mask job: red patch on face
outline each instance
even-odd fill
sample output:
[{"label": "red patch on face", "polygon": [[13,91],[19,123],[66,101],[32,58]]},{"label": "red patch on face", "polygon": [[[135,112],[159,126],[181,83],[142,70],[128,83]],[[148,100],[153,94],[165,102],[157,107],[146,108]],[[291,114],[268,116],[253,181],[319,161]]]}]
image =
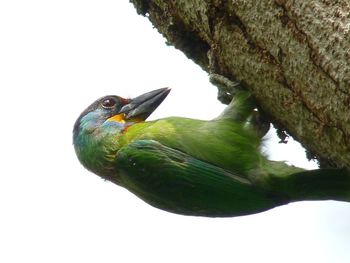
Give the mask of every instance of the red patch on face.
[{"label": "red patch on face", "polygon": [[130,104],[130,99],[120,98],[121,103],[124,105],[128,104],[129,102]]}]

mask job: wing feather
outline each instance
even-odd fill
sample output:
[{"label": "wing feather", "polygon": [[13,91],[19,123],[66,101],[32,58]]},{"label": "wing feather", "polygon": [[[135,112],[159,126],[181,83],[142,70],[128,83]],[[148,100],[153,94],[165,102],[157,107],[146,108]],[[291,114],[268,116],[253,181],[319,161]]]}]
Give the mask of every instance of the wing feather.
[{"label": "wing feather", "polygon": [[275,198],[269,193],[267,193],[256,187],[245,178],[216,166],[199,160],[184,153],[161,144],[153,140],[137,140],[123,147],[118,153],[116,166],[117,165],[123,186],[150,204],[161,209],[177,213],[190,215],[213,216],[232,216],[243,215],[266,210],[278,205]]}]

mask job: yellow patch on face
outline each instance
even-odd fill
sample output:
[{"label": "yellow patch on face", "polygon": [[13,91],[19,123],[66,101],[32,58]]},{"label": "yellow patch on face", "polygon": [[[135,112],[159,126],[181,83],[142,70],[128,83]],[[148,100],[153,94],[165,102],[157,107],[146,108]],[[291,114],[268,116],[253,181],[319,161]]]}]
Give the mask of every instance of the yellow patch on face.
[{"label": "yellow patch on face", "polygon": [[122,114],[118,114],[111,117],[106,120],[108,121],[112,121],[120,123],[124,123],[123,124],[127,122],[133,123],[137,123],[145,121],[141,118],[137,117],[126,120],[125,118],[125,114],[123,112]]},{"label": "yellow patch on face", "polygon": [[125,114],[121,113],[123,114],[118,114],[111,117],[106,120],[108,121],[112,121],[121,123],[125,123],[125,119],[123,118],[125,118]]}]

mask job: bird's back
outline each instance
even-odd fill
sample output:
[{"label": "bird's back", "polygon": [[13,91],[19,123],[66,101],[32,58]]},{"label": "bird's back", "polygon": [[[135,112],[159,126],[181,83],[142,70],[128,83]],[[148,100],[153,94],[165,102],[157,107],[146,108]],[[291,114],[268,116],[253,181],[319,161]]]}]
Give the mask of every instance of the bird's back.
[{"label": "bird's back", "polygon": [[137,124],[130,127],[121,139],[121,145],[126,144],[138,139],[147,140],[154,140],[164,145],[178,150],[188,154],[198,159],[237,173],[240,173],[243,177],[248,171],[256,168],[262,160],[262,156],[260,152],[260,140],[255,133],[245,128],[241,125],[229,120],[217,120],[207,121],[177,117],[171,117],[163,119]]}]

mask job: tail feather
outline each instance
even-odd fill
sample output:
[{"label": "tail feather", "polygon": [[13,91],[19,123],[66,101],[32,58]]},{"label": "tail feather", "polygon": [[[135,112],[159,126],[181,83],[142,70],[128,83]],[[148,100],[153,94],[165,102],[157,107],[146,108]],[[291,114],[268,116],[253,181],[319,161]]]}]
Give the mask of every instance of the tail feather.
[{"label": "tail feather", "polygon": [[[328,169],[306,170],[296,167],[291,166],[278,162],[273,162],[268,176],[268,187],[288,197],[290,202],[312,200],[327,200],[350,201],[350,172],[348,168]],[[274,173],[271,172],[273,168]]]}]

